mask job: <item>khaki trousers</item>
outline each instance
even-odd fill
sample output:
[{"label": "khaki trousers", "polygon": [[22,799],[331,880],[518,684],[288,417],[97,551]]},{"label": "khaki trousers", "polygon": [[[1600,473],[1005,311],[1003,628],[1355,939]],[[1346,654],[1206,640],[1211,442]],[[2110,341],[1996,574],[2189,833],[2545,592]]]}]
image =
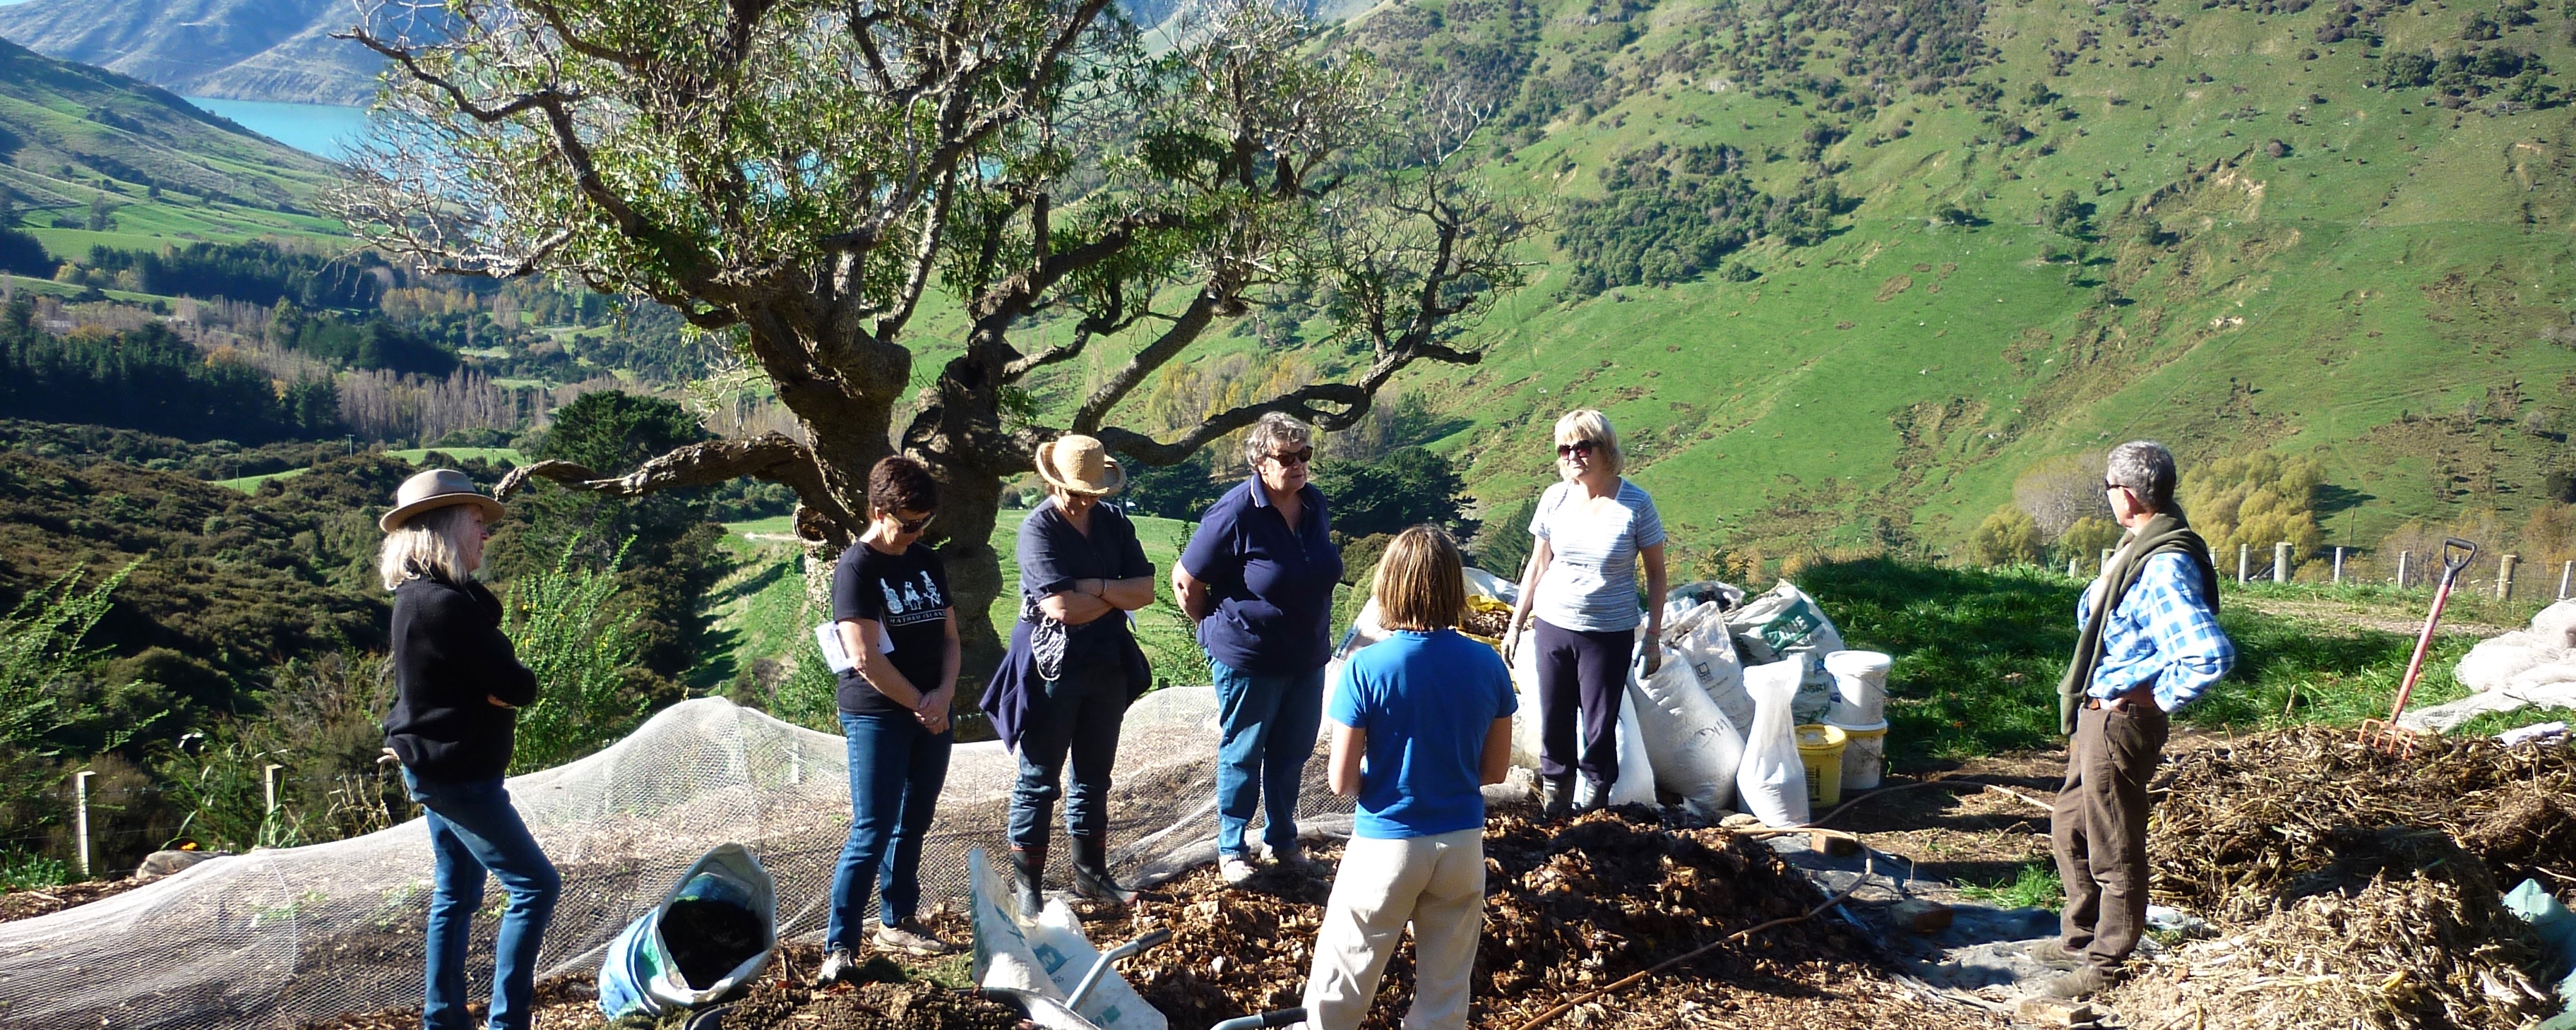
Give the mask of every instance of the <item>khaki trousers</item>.
[{"label": "khaki trousers", "polygon": [[1435,836],[1392,840],[1353,837],[1344,851],[1314,948],[1314,958],[1304,1001],[1313,1030],[1354,1030],[1362,1024],[1402,930],[1411,923],[1415,950],[1415,990],[1412,1004],[1402,1023],[1406,1030],[1461,1030],[1466,1026],[1472,968],[1483,918],[1485,872],[1480,827]]},{"label": "khaki trousers", "polygon": [[2061,918],[2065,949],[2094,965],[2115,969],[2140,940],[2148,901],[2150,873],[2144,846],[2149,813],[2148,785],[2170,733],[2169,716],[2151,703],[2131,704],[2124,710],[2086,707],[2078,712],[2077,730],[2070,742],[2067,770],[2052,810],[2053,852],[2067,896]]}]

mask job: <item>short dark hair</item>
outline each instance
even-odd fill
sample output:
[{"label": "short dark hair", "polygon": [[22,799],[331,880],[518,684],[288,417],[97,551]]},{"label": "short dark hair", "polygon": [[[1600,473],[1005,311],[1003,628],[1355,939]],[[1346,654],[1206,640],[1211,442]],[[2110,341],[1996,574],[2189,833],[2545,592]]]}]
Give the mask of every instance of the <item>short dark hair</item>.
[{"label": "short dark hair", "polygon": [[2170,512],[2177,479],[2176,460],[2167,448],[2154,441],[2139,440],[2120,444],[2106,458],[2106,481],[2130,489],[2145,508],[2153,512]]},{"label": "short dark hair", "polygon": [[869,477],[868,502],[873,512],[935,512],[938,502],[938,485],[925,464],[915,459],[898,455],[881,459],[872,469]]}]

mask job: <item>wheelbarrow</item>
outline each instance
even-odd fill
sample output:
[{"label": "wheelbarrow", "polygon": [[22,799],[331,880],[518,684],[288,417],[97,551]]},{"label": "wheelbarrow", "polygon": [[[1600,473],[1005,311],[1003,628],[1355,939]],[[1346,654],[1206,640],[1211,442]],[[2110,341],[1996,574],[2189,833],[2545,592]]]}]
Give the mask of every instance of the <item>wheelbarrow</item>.
[{"label": "wheelbarrow", "polygon": [[[1061,1030],[1097,1030],[1095,1025],[1075,1011],[1118,961],[1169,941],[1173,933],[1162,928],[1103,952],[1062,1002],[1035,992],[1013,988],[986,987],[979,990],[980,995],[1017,1010],[1026,1019],[1039,1026]],[[1304,1008],[1289,1008],[1215,1023],[1209,1030],[1249,1030],[1282,1027],[1305,1021]]]},{"label": "wheelbarrow", "polygon": [[2359,737],[2363,744],[2397,757],[2412,758],[2419,744],[2418,734],[2400,726],[2398,722],[2420,677],[2439,620],[2459,575],[2475,558],[2478,548],[2473,542],[2448,537],[2443,543],[2442,572],[2431,608],[2412,655],[2390,714],[2385,720],[2373,719],[2363,721]]}]

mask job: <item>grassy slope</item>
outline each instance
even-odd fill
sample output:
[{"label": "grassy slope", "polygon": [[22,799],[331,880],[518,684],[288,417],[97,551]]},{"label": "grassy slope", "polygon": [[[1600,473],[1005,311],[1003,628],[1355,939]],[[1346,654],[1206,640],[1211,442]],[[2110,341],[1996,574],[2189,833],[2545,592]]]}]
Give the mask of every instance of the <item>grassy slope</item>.
[{"label": "grassy slope", "polygon": [[[1685,541],[1800,549],[1857,540],[1881,514],[1935,547],[1958,543],[2034,459],[2146,435],[2168,440],[2191,459],[2265,448],[2325,454],[2331,482],[2367,497],[2330,532],[2369,543],[2397,521],[2476,503],[2519,516],[2560,447],[2512,428],[2533,404],[2569,405],[2576,353],[2537,337],[2567,322],[2572,279],[2567,107],[2503,117],[2425,109],[2423,92],[2362,88],[2382,61],[2351,41],[2299,61],[2327,7],[2275,18],[2164,1],[2151,7],[2185,23],[2153,48],[2118,36],[2111,6],[2035,0],[1989,8],[1984,35],[2002,57],[1976,77],[2004,85],[2003,120],[1989,126],[1953,92],[1900,98],[1825,153],[1846,193],[1864,198],[1835,239],[1804,249],[1758,247],[1744,257],[1762,279],[1622,290],[1578,304],[1555,299],[1560,273],[1507,300],[1483,328],[1492,350],[1483,367],[1422,373],[1474,427],[1444,443],[1472,461],[1471,488],[1490,502],[1525,497],[1548,473],[1541,439],[1555,412],[1580,404],[1607,408],[1636,445],[1639,473]],[[1569,197],[1594,194],[1610,155],[1651,143],[1791,147],[1815,108],[1702,87],[1703,70],[1662,79],[1585,123],[1563,118],[1496,172],[1500,186]],[[2071,189],[2100,208],[2102,263],[2084,268],[2041,263],[2043,199]],[[2455,46],[2467,9],[2420,3],[2385,18],[2386,52]],[[1636,16],[1652,27],[1608,60],[1615,73],[1702,34],[1691,9],[1675,0]],[[2576,54],[2554,9],[2501,42],[2538,52],[2576,87]],[[1552,3],[1535,74],[1548,74],[1587,33],[1579,5]],[[2069,46],[2080,29],[2105,37],[2059,77],[2047,76],[2046,50]],[[1979,211],[1982,227],[1932,227],[1926,216],[1944,201]],[[1758,185],[1777,194],[1794,183],[1801,161],[1755,164]],[[2500,388],[2520,395],[2472,422],[2456,413]],[[2066,96],[2046,110],[2019,103],[2032,81]],[[1994,139],[2013,123],[2037,128],[2038,138],[2009,148]],[[2141,240],[2151,223],[2181,238],[2163,247]],[[2437,423],[2399,424],[2405,412],[2453,416]],[[2273,137],[2293,148],[2278,160],[2259,149]],[[1866,145],[1911,120],[1907,138]]]},{"label": "grassy slope", "polygon": [[[37,55],[13,44],[0,43],[0,140],[6,143],[0,181],[21,207],[22,217],[55,257],[83,256],[92,245],[148,249],[173,240],[241,240],[266,234],[346,240],[337,224],[312,214],[309,201],[330,178],[328,165],[199,110],[173,94],[121,75]],[[58,215],[86,219],[93,199],[103,194],[118,207],[112,232],[50,228]],[[164,191],[158,200],[146,196],[155,183]]]}]

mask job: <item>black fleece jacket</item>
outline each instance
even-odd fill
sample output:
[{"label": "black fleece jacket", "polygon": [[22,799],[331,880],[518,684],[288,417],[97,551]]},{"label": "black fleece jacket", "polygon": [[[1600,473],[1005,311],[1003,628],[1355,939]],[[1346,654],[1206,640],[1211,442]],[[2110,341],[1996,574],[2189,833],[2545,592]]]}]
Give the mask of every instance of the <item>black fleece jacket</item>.
[{"label": "black fleece jacket", "polygon": [[534,674],[516,659],[513,645],[500,629],[503,611],[500,601],[484,586],[470,580],[461,585],[421,576],[398,586],[391,621],[392,657],[398,694],[384,724],[388,746],[417,777],[444,782],[470,782],[502,777],[510,761],[514,744],[515,710],[490,703],[494,696],[515,707],[534,703],[538,692]]}]

